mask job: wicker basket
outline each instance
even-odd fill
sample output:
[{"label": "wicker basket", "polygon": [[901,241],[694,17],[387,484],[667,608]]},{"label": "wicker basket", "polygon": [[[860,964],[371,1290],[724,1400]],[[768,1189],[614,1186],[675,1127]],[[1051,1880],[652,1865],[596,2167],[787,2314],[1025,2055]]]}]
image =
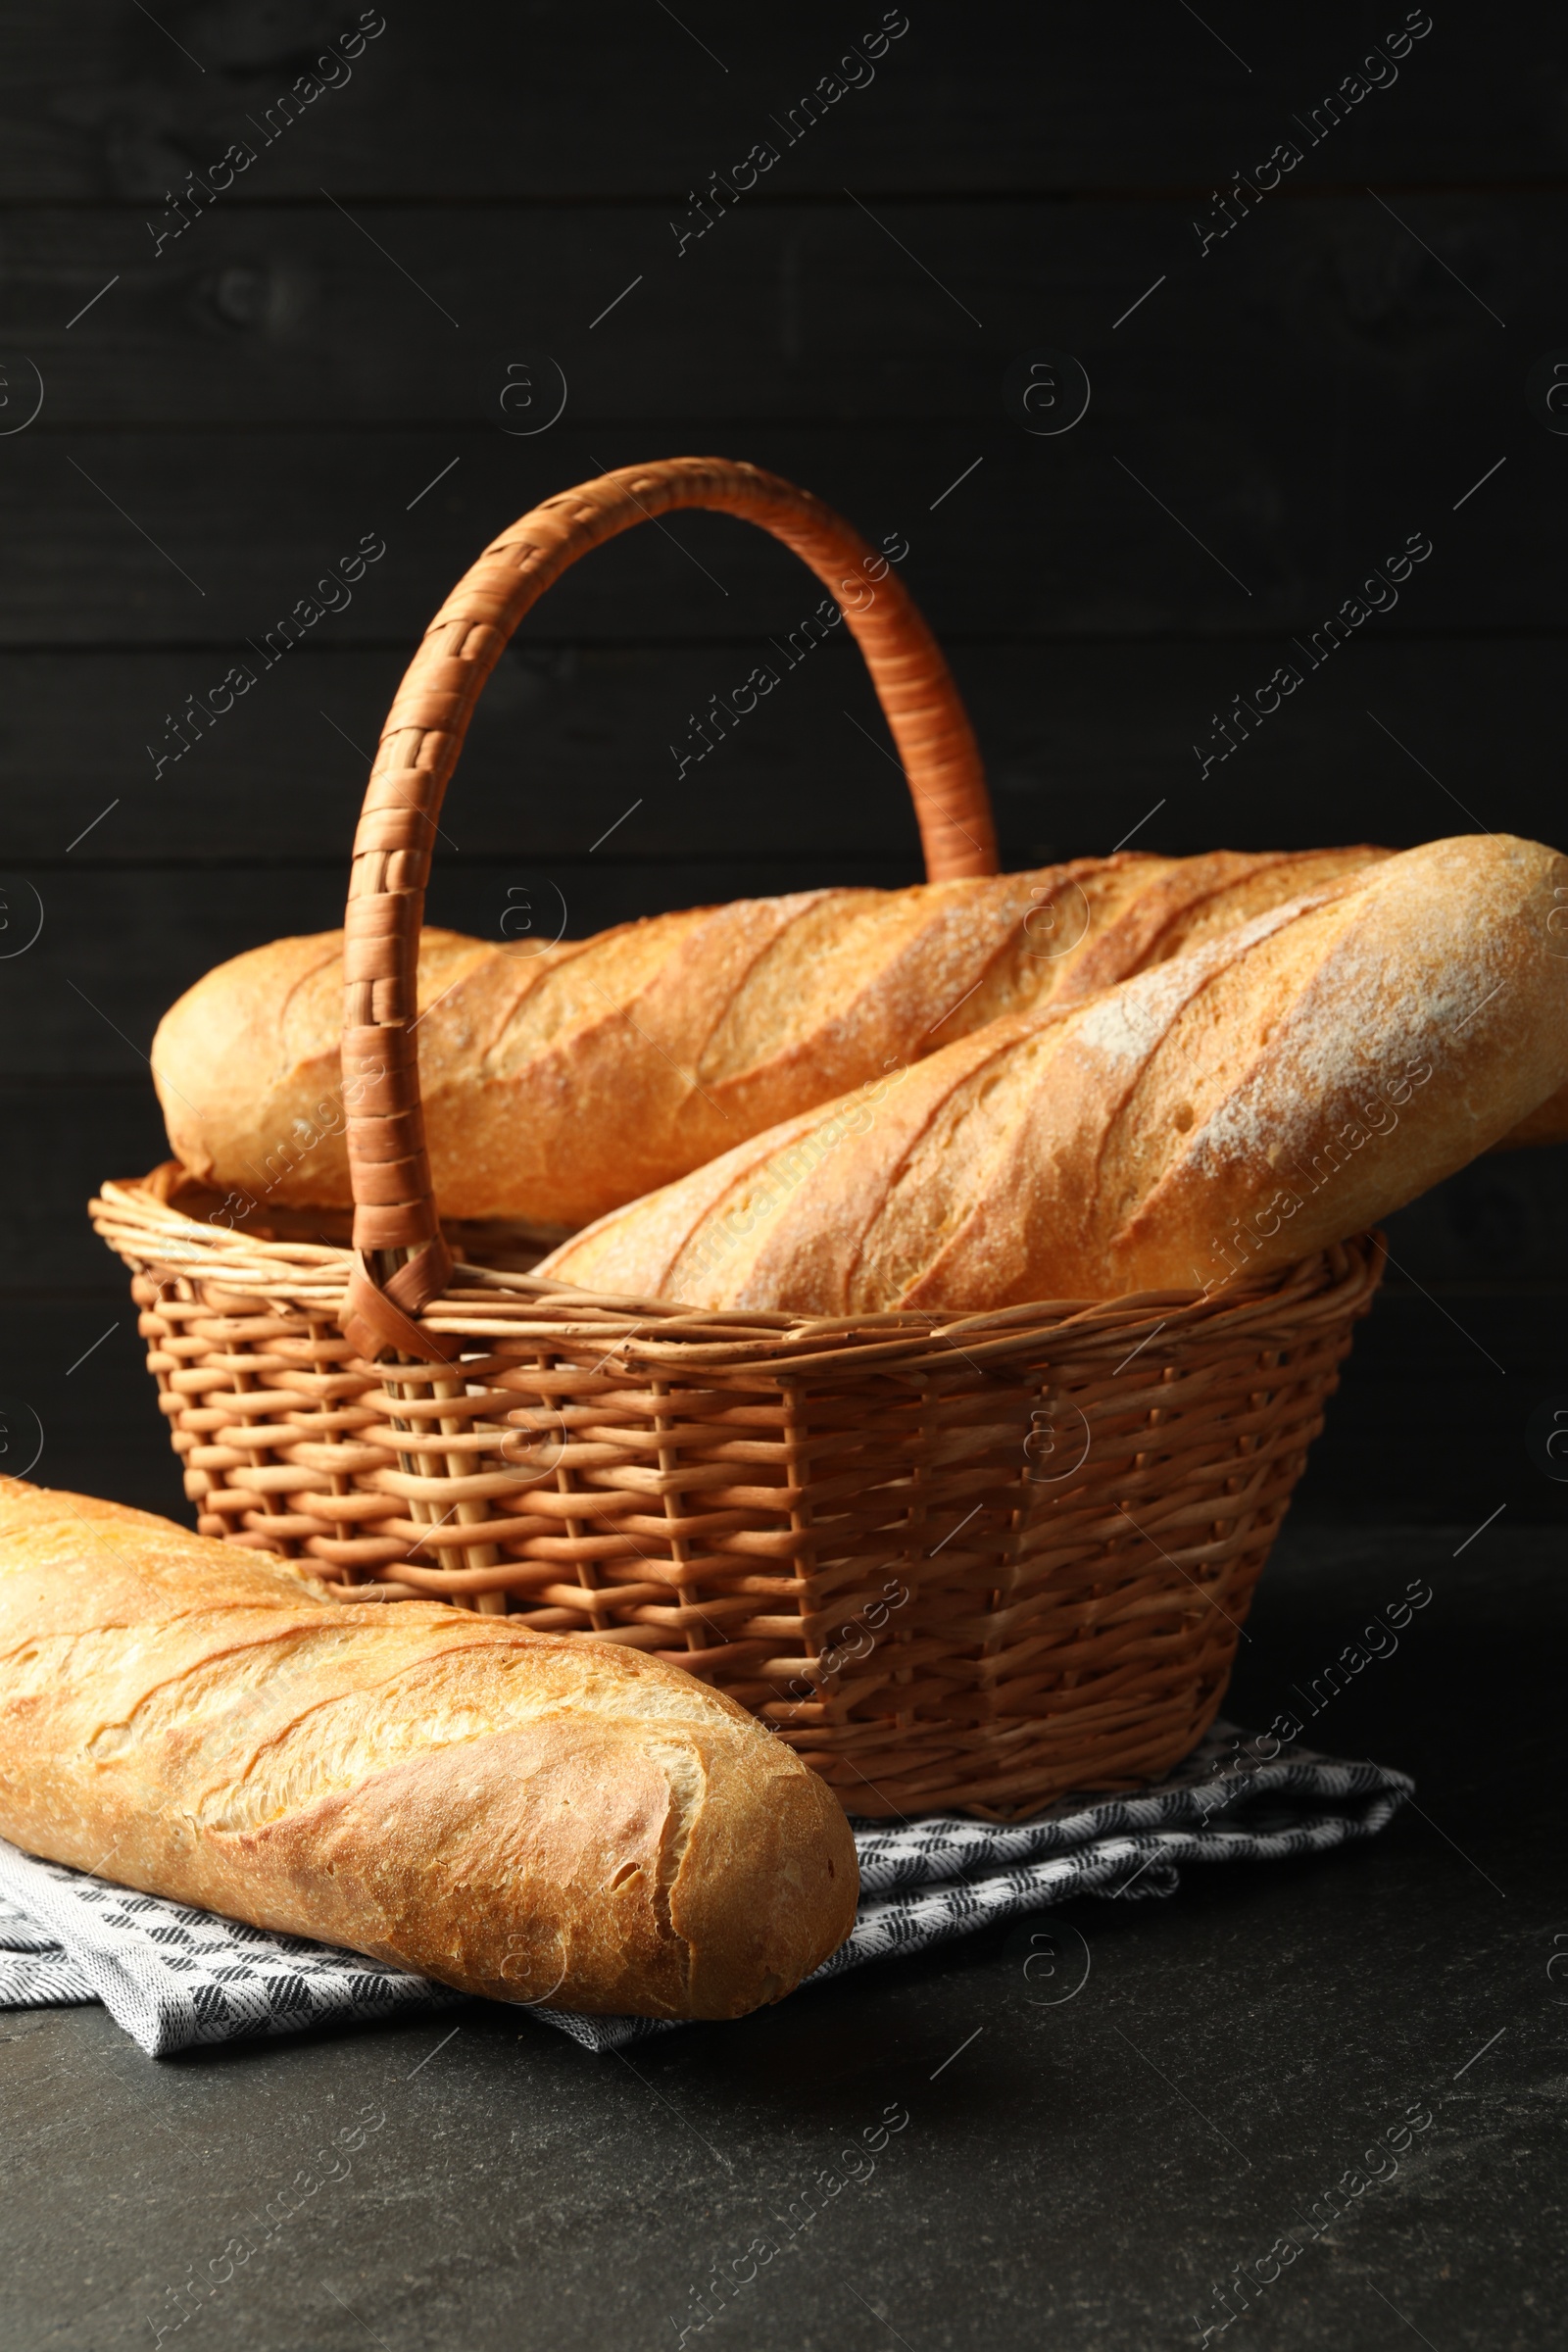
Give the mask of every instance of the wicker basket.
[{"label": "wicker basket", "polygon": [[583,549],[674,506],[715,507],[763,523],[817,570],[860,643],[907,769],[932,876],[994,870],[988,808],[970,734],[937,650],[885,563],[815,501],[752,467],[682,460],[606,476],[535,511],[490,549],[438,614],[395,702],[367,795],[348,907],[344,1076],[356,1206],[351,1240],[302,1215],[236,1218],[173,1163],[93,1201],[95,1226],[130,1266],[150,1360],[203,1531],[314,1561],[344,1593],[364,1601],[436,1595],[557,1632],[623,1642],[701,1674],[761,1716],[827,1779],[852,1812],[878,1817],[948,1805],[1016,1817],[1074,1788],[1131,1787],[1171,1767],[1202,1737],[1225,1690],[1241,1622],[1383,1258],[1376,1236],[1336,1249],[1251,1286],[962,1316],[895,1314],[817,1320],[567,1292],[530,1275],[527,1230],[438,1227],[419,1124],[413,984],[430,839],[475,694],[523,612]]}]

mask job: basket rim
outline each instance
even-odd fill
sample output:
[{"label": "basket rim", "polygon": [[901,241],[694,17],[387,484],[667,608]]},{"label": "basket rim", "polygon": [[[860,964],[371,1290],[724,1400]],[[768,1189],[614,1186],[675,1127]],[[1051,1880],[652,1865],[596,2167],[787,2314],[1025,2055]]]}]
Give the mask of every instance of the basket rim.
[{"label": "basket rim", "polygon": [[[1151,1291],[1098,1300],[1040,1300],[982,1312],[908,1310],[818,1317],[765,1310],[710,1310],[671,1300],[595,1292],[458,1260],[446,1291],[417,1313],[416,1322],[445,1338],[483,1340],[521,1337],[563,1348],[587,1345],[629,1371],[775,1372],[787,1378],[880,1366],[913,1376],[952,1367],[955,1357],[977,1364],[1050,1342],[1054,1356],[1074,1358],[1153,1348],[1156,1361],[1184,1339],[1261,1340],[1268,1329],[1338,1317],[1356,1299],[1368,1305],[1382,1274],[1387,1244],[1376,1229],[1256,1276],[1200,1289]],[[132,1269],[169,1281],[201,1281],[235,1293],[235,1304],[213,1311],[254,1315],[258,1299],[339,1324],[357,1255],[351,1246],[260,1239],[210,1223],[172,1205],[166,1194],[186,1170],[168,1160],[144,1177],[106,1181],[87,1208],[96,1232]],[[399,1365],[398,1378],[451,1374],[452,1364]]]}]

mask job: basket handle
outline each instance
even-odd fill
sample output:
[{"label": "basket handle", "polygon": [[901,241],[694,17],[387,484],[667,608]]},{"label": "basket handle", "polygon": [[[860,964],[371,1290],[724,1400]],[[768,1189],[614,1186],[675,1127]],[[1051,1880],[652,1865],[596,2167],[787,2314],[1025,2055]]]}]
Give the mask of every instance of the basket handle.
[{"label": "basket handle", "polygon": [[998,861],[989,801],[974,737],[940,650],[886,559],[813,496],[756,466],[717,459],[678,459],[614,470],[542,503],[494,542],[442,605],[402,681],[380,739],[357,834],[345,920],[344,1107],[355,1214],[345,1333],[368,1358],[386,1351],[448,1361],[458,1350],[413,1320],[446,1287],[452,1266],[436,1215],[420,1107],[416,1023],[417,952],[435,826],[476,697],[524,612],[580,555],[646,519],[686,507],[725,512],[762,526],[804,560],[837,600],[859,645],[909,782],[931,881],[995,873]]}]

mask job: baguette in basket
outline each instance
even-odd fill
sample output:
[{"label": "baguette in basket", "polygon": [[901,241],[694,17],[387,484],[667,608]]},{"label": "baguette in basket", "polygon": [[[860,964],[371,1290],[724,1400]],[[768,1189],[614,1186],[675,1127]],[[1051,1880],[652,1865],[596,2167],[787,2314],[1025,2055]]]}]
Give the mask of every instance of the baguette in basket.
[{"label": "baguette in basket", "polygon": [[791,1991],[850,1932],[858,1891],[855,1845],[838,1800],[785,1744],[704,1682],[613,1643],[570,1642],[429,1601],[381,1610],[332,1601],[304,1565],[193,1536],[145,1513],[0,1478],[0,1833],[26,1850],[165,1896],[397,1962],[471,1993],[585,2011],[678,2017],[734,2017]]},{"label": "baguette in basket", "polygon": [[1365,1228],[1495,1143],[1568,1079],[1568,970],[1547,928],[1568,860],[1536,843],[1491,836],[1439,841],[1309,893],[1087,1002],[1003,1019],[858,1093],[767,1132],[654,1196],[612,1213],[550,1254],[537,1272],[575,1286],[711,1307],[858,1314],[896,1308],[982,1308],[1209,1284],[1241,1269],[1284,1264]]},{"label": "baguette in basket", "polygon": [[[447,1218],[511,1218],[569,1229],[671,1180],[777,1123],[963,1037],[1003,1014],[1036,1011],[1124,977],[1388,853],[1358,849],[1170,858],[1127,854],[1004,876],[958,879],[898,891],[825,890],[673,912],[533,953],[426,929],[419,952],[419,1053],[425,1127],[438,1203]],[[338,1059],[344,995],[341,932],[274,941],[212,970],[169,1010],[154,1042],[152,1060],[173,1153],[200,1180],[266,1206],[347,1207],[351,1199]]]}]

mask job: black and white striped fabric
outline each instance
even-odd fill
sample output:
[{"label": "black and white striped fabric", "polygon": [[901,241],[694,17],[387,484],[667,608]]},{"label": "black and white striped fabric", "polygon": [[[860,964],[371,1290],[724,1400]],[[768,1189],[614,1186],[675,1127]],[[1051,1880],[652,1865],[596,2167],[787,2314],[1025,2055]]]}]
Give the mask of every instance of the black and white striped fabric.
[{"label": "black and white striped fabric", "polygon": [[[1175,1893],[1183,1863],[1279,1859],[1320,1851],[1378,1833],[1414,1789],[1407,1776],[1368,1762],[1341,1762],[1300,1749],[1261,1762],[1260,1742],[1221,1723],[1176,1773],[1134,1795],[1069,1797],[1020,1826],[994,1825],[956,1814],[931,1815],[899,1826],[858,1825],[862,1896],[853,1934],[809,1982],[820,1983],[867,1961],[911,1953],[947,1937],[1089,1894],[1135,1900]],[[159,2057],[200,2043],[386,2019],[407,2010],[461,2005],[465,1998],[411,1973],[309,1940],[255,1929],[25,1855],[0,1840],[0,2009],[101,2001],[148,2054]],[[539,2008],[535,2014],[600,2053],[674,2028],[674,2021],[589,2017]]]}]

